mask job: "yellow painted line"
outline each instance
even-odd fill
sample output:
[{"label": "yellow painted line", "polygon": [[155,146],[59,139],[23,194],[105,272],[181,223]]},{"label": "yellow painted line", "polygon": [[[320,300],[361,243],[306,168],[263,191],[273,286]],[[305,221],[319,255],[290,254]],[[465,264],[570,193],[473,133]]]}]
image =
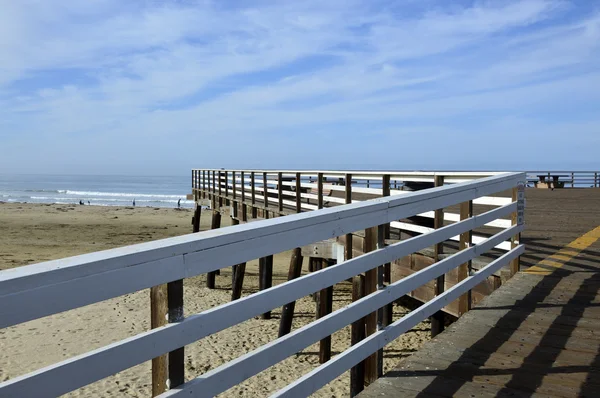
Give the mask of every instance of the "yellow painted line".
[{"label": "yellow painted line", "polygon": [[541,275],[548,275],[552,273],[554,269],[562,267],[574,257],[600,239],[600,226],[599,226],[583,235],[567,245],[554,254],[541,261],[536,265],[524,271],[526,273]]}]

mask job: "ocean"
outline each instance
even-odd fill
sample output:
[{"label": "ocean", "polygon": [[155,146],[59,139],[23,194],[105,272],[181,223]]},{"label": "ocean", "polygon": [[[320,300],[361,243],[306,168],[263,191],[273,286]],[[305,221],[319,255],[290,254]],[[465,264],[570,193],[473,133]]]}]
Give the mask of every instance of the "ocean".
[{"label": "ocean", "polygon": [[82,201],[87,205],[104,206],[132,206],[134,199],[136,206],[147,207],[177,207],[177,203],[181,198],[181,207],[188,208],[193,208],[194,202],[186,199],[186,194],[191,193],[191,177],[181,176],[125,176],[103,175],[86,176],[80,175],[6,175],[0,174],[0,202],[76,204]]}]

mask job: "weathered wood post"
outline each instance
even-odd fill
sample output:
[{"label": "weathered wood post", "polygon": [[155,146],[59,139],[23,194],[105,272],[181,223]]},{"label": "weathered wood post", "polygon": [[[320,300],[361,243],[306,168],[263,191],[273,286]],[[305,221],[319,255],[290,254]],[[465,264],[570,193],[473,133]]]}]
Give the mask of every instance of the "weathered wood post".
[{"label": "weathered wood post", "polygon": [[220,171],[218,171],[218,197],[219,207],[220,209],[223,205],[222,186],[222,172]]},{"label": "weathered wood post", "polygon": [[[365,362],[363,361],[351,368],[350,392],[350,396],[353,397],[357,395],[364,390],[365,374]],[[351,328],[351,345],[357,344],[365,338],[365,318],[362,318],[352,323]],[[353,282],[352,297],[352,301],[355,302],[363,298],[365,294],[364,289],[364,283],[365,277],[361,274],[354,277]]]},{"label": "weathered wood post", "polygon": [[[391,302],[384,307],[383,316],[383,326],[387,326],[392,323],[393,315],[393,302]],[[386,174],[387,175],[383,175],[382,182],[382,196],[386,197],[390,196],[391,191],[391,187],[390,180],[391,176]],[[379,237],[379,240],[382,240],[382,247],[386,246],[385,245],[385,240],[390,238],[390,223],[384,224],[383,232],[383,236]],[[390,285],[391,281],[391,263],[386,263],[384,266],[384,282]]]},{"label": "weathered wood post", "polygon": [[[293,301],[283,306],[278,335],[278,337],[281,337],[289,333],[290,333],[295,309],[295,301]],[[290,262],[288,274],[288,281],[298,278],[301,274],[301,271],[303,259],[301,251],[301,248],[294,248]]]},{"label": "weathered wood post", "polygon": [[225,171],[221,174],[224,174],[225,184],[225,205],[228,206],[229,206],[230,202],[229,197],[229,192],[228,185],[229,187],[228,178],[228,171]]},{"label": "weathered wood post", "polygon": [[[386,318],[385,320],[388,305],[377,309],[376,316],[377,314],[376,323],[376,330],[380,331],[384,329],[386,325]],[[376,249],[382,249],[385,247],[385,236],[386,224],[377,226],[377,240]],[[385,263],[377,267],[377,291],[385,289],[385,285],[384,282],[385,278],[384,274],[385,270]],[[378,378],[383,376],[383,348],[381,348],[377,351],[376,362],[377,379]]]},{"label": "weathered wood post", "polygon": [[263,171],[263,185],[264,213],[265,213],[263,217],[266,219],[268,218],[268,197],[267,178],[267,173]]},{"label": "weathered wood post", "polygon": [[283,176],[282,172],[278,172],[278,207],[279,215],[282,215],[283,211]]},{"label": "weathered wood post", "polygon": [[[168,312],[168,319],[169,323],[176,323],[181,322],[184,318],[184,310],[183,306],[184,292],[183,280],[177,280],[167,284]],[[180,347],[168,353],[168,368],[169,388],[172,389],[184,383],[185,375],[185,356],[184,347]]]},{"label": "weathered wood post", "polygon": [[[317,318],[321,318],[331,313],[332,312],[333,290],[333,285],[319,291],[319,294]],[[330,360],[331,356],[331,336],[329,335],[320,340],[319,351],[319,362],[322,364]],[[320,259],[321,265],[321,269],[325,268],[330,265],[329,260],[325,259]]]},{"label": "weathered wood post", "polygon": [[202,195],[203,199],[206,199],[206,175],[205,170],[202,170]]},{"label": "weathered wood post", "polygon": [[[295,309],[295,300],[283,306],[278,335],[279,338],[289,333],[290,333]],[[298,278],[301,275],[303,260],[301,248],[295,248],[292,254],[288,274],[288,281]],[[301,174],[296,172],[295,190],[296,188],[296,212],[301,213]]]},{"label": "weathered wood post", "polygon": [[323,207],[323,173],[318,173],[317,183],[318,191],[318,209],[322,209]]},{"label": "weathered wood post", "polygon": [[[245,275],[246,263],[237,264],[233,277],[232,290],[232,301],[240,298],[242,291],[243,287],[243,283]],[[245,203],[242,203],[242,209],[241,222],[247,222],[247,207]],[[243,179],[243,171],[242,173],[242,181]]]},{"label": "weathered wood post", "polygon": [[[364,368],[364,362],[362,361],[350,369],[350,396],[354,397],[364,389],[364,381],[365,377]],[[351,345],[355,345],[364,339],[365,335],[365,318],[361,318],[351,324]],[[354,302],[360,299],[364,296],[364,276],[360,274],[353,277],[352,282],[352,301]],[[349,173],[345,175],[345,201],[347,205],[352,202],[352,174]],[[345,235],[345,260],[350,260],[353,256],[353,238],[351,233]]]},{"label": "weathered wood post", "polygon": [[[520,256],[510,262],[510,277],[514,276],[515,274],[519,272],[520,266]],[[520,241],[520,234],[511,237],[511,249],[515,248],[519,245]],[[520,188],[516,187],[512,189],[512,201],[514,202],[519,201],[519,189]],[[511,225],[517,225],[518,221],[518,211],[511,213]]]},{"label": "weathered wood post", "polygon": [[[472,301],[471,294],[471,290],[461,296],[458,303],[458,312],[460,316],[470,310]],[[460,220],[463,221],[473,216],[473,201],[462,202],[460,206]],[[470,230],[460,234],[459,250],[464,250],[472,246],[472,231]],[[461,264],[458,268],[458,282],[459,282],[465,279],[470,275],[472,268],[472,261],[470,260],[466,263]]]},{"label": "weathered wood post", "polygon": [[[377,380],[378,376],[378,353],[375,352],[364,360],[365,364],[365,385],[368,386]],[[369,270],[365,272],[364,294],[368,295],[375,292],[378,287],[378,267]],[[365,230],[365,243],[364,252],[367,253],[376,249],[378,238],[378,227],[372,227]],[[377,311],[376,311],[366,315],[366,335],[367,337],[373,334],[377,331]]]},{"label": "weathered wood post", "polygon": [[[262,257],[259,260],[259,290],[264,290],[268,289],[272,287],[273,265],[273,254],[268,256]],[[261,315],[261,319],[271,319],[271,311],[267,311]]]},{"label": "weathered wood post", "polygon": [[[164,284],[150,288],[151,312],[151,329],[154,329],[163,326],[167,324],[168,307],[167,296],[167,285]],[[166,354],[152,359],[152,396],[155,397],[167,391],[168,367],[168,354]]]},{"label": "weathered wood post", "polygon": [[216,172],[214,169],[212,172],[212,209],[215,210],[217,209],[216,204],[217,204],[217,200],[216,195],[217,197],[216,188],[217,190],[216,183]]},{"label": "weathered wood post", "polygon": [[193,233],[199,232],[200,231],[201,217],[201,213],[202,205],[197,202],[196,201],[196,205],[193,218],[192,217]]},{"label": "weathered wood post", "polygon": [[255,172],[251,172],[251,215],[253,219],[257,218],[256,199],[255,177]]},{"label": "weathered wood post", "polygon": [[236,172],[234,171],[232,171],[232,196],[234,200],[234,202],[237,197],[236,186],[237,186],[236,181]]},{"label": "weathered wood post", "polygon": [[[434,337],[444,330],[444,322],[445,316],[443,310],[439,310],[435,314],[431,316],[431,336]],[[443,227],[444,213],[444,209],[436,209],[434,215],[434,228],[437,229]],[[444,291],[445,279],[445,275],[441,275],[436,279],[435,288],[435,295],[441,295]],[[443,242],[440,242],[435,245],[434,254],[434,262],[438,262],[440,254],[443,254]],[[434,187],[440,187],[444,185],[444,177],[440,175],[434,175]]]}]

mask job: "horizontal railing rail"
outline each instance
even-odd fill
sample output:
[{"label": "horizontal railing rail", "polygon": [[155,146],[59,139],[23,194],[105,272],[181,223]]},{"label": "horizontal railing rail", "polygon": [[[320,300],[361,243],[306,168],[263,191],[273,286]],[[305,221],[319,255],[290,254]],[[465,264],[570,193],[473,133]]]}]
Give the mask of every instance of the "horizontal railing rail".
[{"label": "horizontal railing rail", "polygon": [[[376,197],[404,195],[414,191],[401,189],[407,184],[417,183],[420,189],[435,185],[436,178],[442,185],[464,182],[501,174],[497,172],[375,172],[358,171],[354,172],[328,171],[287,171],[194,169],[192,173],[192,189],[197,199],[210,197],[213,209],[219,207],[216,201],[223,200],[249,204],[253,207],[275,211],[281,210],[283,215],[298,211],[310,211],[325,207],[333,207],[348,203],[348,194],[352,203],[371,199]],[[434,229],[429,226],[395,220],[389,226],[394,230],[399,230],[411,233],[426,233]],[[473,201],[473,205],[490,206],[500,206],[511,202],[511,198],[498,196],[482,196]],[[511,220],[498,218],[485,226],[496,228],[505,228],[511,225]],[[460,219],[460,214],[445,211],[442,216],[444,221],[455,222]],[[436,212],[430,211],[413,215],[433,220]],[[511,245],[502,242],[497,249],[509,250]],[[486,238],[477,234],[473,238],[476,243]],[[457,242],[460,238],[456,236],[449,239]],[[288,213],[282,210],[288,208]],[[302,188],[302,192],[295,191]]]},{"label": "horizontal railing rail", "polygon": [[[456,285],[400,320],[387,326],[381,324],[378,331],[278,393],[287,396],[307,396],[395,338],[412,326],[467,292],[486,277],[522,254],[523,246],[517,244],[515,238],[524,228],[514,215],[523,208],[523,197],[477,215],[473,215],[415,237],[386,246],[381,245],[375,250],[223,305],[189,316],[172,319],[168,324],[4,382],[0,384],[0,396],[53,396],[63,394],[174,350],[359,274],[381,267],[387,263],[512,214],[514,221],[499,232],[400,281],[384,286],[379,279],[377,291],[312,323],[173,389],[162,395],[212,396],[220,393],[362,317],[381,308],[411,291],[486,252],[510,238],[510,251],[478,271],[466,276]],[[423,213],[475,200],[481,197],[521,187],[525,177],[524,173],[506,173],[495,176],[419,191],[245,224],[37,264],[0,272],[0,327],[6,327],[151,287],[201,274],[359,230],[376,227],[380,230],[388,223]]]}]

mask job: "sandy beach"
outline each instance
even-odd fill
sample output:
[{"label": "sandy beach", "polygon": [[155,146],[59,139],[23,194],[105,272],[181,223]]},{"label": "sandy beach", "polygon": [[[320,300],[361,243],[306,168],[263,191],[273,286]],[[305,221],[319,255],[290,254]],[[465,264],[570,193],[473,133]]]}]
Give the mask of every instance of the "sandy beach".
[{"label": "sandy beach", "polygon": [[[0,208],[0,270],[49,260],[190,233],[192,211],[158,208],[15,204],[1,203]],[[0,380],[4,381],[147,330],[150,326],[149,289],[0,330]],[[277,338],[281,308],[276,308],[271,320],[252,319],[186,347],[186,380],[196,377]],[[318,343],[225,392],[220,396],[266,397],[318,366]],[[146,362],[73,392],[69,396],[118,396],[151,397],[151,381],[150,362]],[[217,290],[206,289],[204,275],[185,280],[185,314],[190,315],[227,302],[231,295],[231,270],[226,268],[216,280]],[[422,323],[388,346],[385,351],[384,367],[387,371],[401,358],[418,349],[429,337],[429,323]],[[315,305],[310,297],[297,302],[293,328],[297,328],[314,321]],[[349,376],[347,372],[316,393],[317,397],[341,397],[349,394]],[[290,253],[285,252],[274,256],[274,284],[286,282]],[[248,262],[244,288],[244,296],[258,290],[258,260]],[[351,284],[343,283],[334,287],[334,311],[350,303]],[[333,334],[332,345],[334,355],[350,346],[350,326]],[[209,229],[210,221],[209,212],[202,214],[201,230]],[[407,312],[403,307],[394,306],[394,321]],[[231,223],[226,215],[221,221],[224,227]]]}]

